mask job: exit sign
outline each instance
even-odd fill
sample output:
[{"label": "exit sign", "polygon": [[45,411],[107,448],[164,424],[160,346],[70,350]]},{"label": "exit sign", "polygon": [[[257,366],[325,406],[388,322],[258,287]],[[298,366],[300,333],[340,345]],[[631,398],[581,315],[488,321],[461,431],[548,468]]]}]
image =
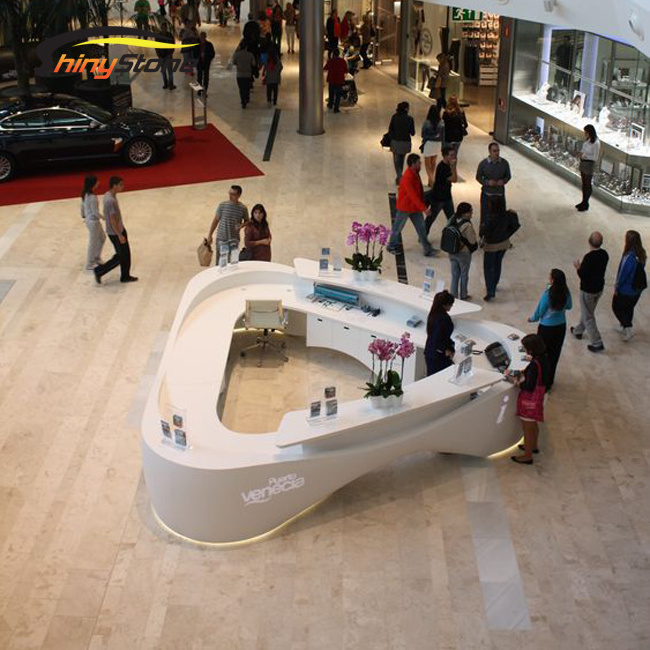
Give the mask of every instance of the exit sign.
[{"label": "exit sign", "polygon": [[452,7],[452,21],[457,22],[469,22],[478,21],[482,19],[482,11],[464,9],[455,7]]}]

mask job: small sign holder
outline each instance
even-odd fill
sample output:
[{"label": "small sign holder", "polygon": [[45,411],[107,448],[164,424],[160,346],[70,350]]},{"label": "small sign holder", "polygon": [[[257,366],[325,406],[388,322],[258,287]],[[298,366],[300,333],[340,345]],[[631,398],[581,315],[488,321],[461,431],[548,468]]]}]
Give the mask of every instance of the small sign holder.
[{"label": "small sign holder", "polygon": [[191,104],[192,126],[194,130],[204,130],[207,126],[207,104],[205,94],[199,97],[199,93],[204,91],[203,87],[193,80],[189,85],[191,90]]},{"label": "small sign holder", "polygon": [[323,392],[323,396],[310,402],[309,414],[306,421],[311,425],[319,424],[338,417],[338,400],[336,394],[336,386],[327,386]]}]

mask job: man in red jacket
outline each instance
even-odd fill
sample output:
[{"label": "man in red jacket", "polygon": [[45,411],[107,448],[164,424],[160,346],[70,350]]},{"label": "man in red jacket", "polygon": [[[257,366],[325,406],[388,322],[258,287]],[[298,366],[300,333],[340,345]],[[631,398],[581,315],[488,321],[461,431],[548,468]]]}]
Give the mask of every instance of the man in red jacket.
[{"label": "man in red jacket", "polygon": [[398,239],[407,220],[411,220],[417,233],[420,242],[423,247],[425,256],[430,257],[437,255],[438,251],[432,247],[428,240],[424,223],[424,217],[430,215],[430,208],[425,205],[422,183],[420,177],[421,162],[419,154],[409,154],[406,160],[407,168],[403,175],[399,184],[395,219],[386,251],[396,254],[398,245]]},{"label": "man in red jacket", "polygon": [[324,70],[327,71],[327,81],[329,85],[329,94],[327,104],[328,109],[334,109],[334,113],[340,113],[341,89],[345,82],[345,76],[348,71],[348,65],[345,59],[341,58],[339,49],[335,48],[333,52],[333,57],[324,65]]}]

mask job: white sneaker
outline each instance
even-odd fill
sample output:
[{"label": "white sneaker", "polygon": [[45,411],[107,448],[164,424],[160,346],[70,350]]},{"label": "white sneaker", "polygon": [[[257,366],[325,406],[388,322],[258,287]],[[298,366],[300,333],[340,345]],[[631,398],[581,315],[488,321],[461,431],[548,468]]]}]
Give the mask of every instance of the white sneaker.
[{"label": "white sneaker", "polygon": [[614,326],[613,330],[620,334],[624,334],[625,330],[625,329],[621,324]]},{"label": "white sneaker", "polygon": [[623,336],[623,340],[626,342],[630,341],[634,336],[635,334],[632,327],[628,327],[630,328],[624,328]]}]

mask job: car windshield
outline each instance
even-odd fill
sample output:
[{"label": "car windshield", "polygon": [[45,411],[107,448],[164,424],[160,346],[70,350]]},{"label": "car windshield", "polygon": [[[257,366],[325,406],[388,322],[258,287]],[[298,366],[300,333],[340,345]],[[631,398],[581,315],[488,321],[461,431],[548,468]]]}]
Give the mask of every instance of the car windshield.
[{"label": "car windshield", "polygon": [[104,123],[110,121],[112,117],[111,113],[102,108],[85,101],[79,100],[70,104],[70,108],[72,108],[82,112],[93,119]]}]

